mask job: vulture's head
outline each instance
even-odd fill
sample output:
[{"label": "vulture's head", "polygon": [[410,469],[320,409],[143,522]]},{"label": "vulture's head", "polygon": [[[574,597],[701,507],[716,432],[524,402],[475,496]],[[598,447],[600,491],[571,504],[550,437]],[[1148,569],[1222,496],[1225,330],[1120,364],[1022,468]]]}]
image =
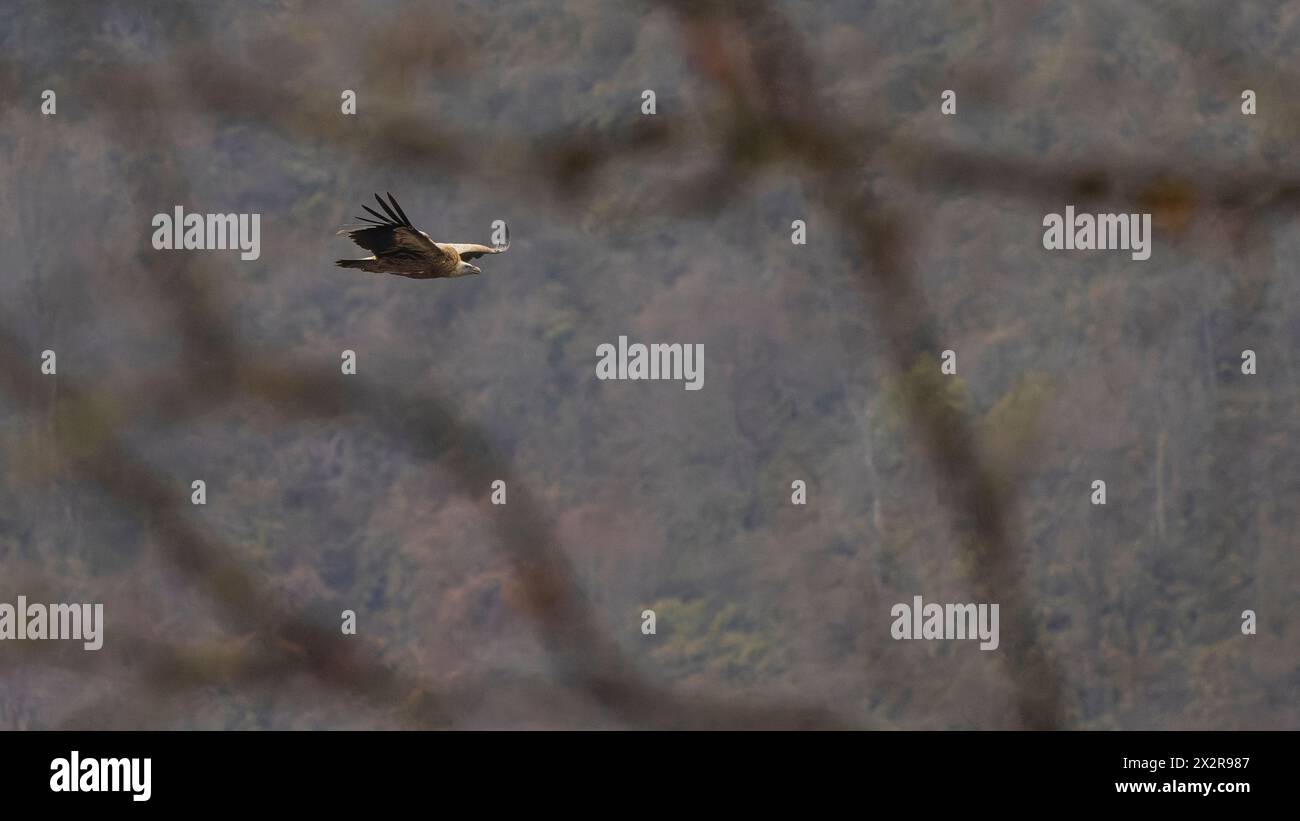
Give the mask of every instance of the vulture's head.
[{"label": "vulture's head", "polygon": [[476,266],[462,260],[458,264],[452,275],[454,277],[458,277],[481,274],[481,269]]}]

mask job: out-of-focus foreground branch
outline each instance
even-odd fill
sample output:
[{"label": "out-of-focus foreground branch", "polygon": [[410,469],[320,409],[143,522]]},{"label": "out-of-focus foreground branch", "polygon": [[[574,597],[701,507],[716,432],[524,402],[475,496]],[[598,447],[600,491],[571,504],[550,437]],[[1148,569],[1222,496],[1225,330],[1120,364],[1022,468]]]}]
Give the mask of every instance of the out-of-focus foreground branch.
[{"label": "out-of-focus foreground branch", "polygon": [[[149,375],[122,399],[60,374],[58,395],[50,398],[30,365],[37,360],[8,328],[0,328],[0,389],[32,417],[53,415],[52,444],[75,474],[99,484],[121,508],[151,517],[164,560],[219,607],[224,618],[259,641],[214,665],[183,648],[139,641],[150,657],[137,685],[152,693],[202,686],[216,672],[238,685],[302,670],[341,692],[364,696],[373,709],[394,712],[409,727],[454,727],[463,693],[445,692],[419,673],[392,669],[375,647],[348,640],[282,606],[263,582],[189,515],[174,487],[123,443],[116,420],[131,419],[171,424],[213,411],[234,396],[256,397],[287,419],[350,417],[398,440],[422,462],[450,470],[465,493],[478,496],[496,478],[511,485],[511,504],[491,511],[498,546],[511,563],[526,593],[527,608],[562,685],[573,686],[623,724],[656,727],[845,727],[854,723],[827,712],[782,701],[746,704],[679,694],[648,681],[597,623],[544,512],[481,431],[457,415],[443,398],[353,379],[346,387],[287,360],[268,365],[236,341],[216,279],[197,255],[166,258],[167,277],[156,276],[157,296],[174,315],[187,365],[176,372]],[[817,68],[801,35],[769,5],[668,2],[681,27],[689,64],[714,90],[730,117],[715,124],[719,165],[700,179],[675,183],[663,200],[696,209],[744,195],[746,181],[770,167],[793,167],[842,231],[850,257],[861,262],[857,281],[887,344],[890,369],[905,373],[919,352],[938,350],[935,322],[913,269],[907,212],[872,194],[856,171],[883,171],[919,187],[960,187],[1037,199],[1112,198],[1243,212],[1249,219],[1279,213],[1291,216],[1300,204],[1300,182],[1259,170],[1221,169],[1192,180],[1175,164],[1163,169],[1110,156],[1065,172],[1018,157],[1004,159],[938,143],[874,144],[886,129],[851,123],[817,92]],[[184,82],[160,81],[148,66],[120,65],[97,105],[116,144],[125,145],[144,129],[166,143],[168,116],[184,111],[245,118],[280,136],[322,144],[340,155],[361,151],[394,164],[462,174],[467,157],[490,153],[494,162],[482,172],[513,180],[525,197],[558,187],[578,203],[590,193],[586,183],[606,165],[670,150],[695,137],[670,120],[536,141],[509,134],[466,134],[379,102],[362,125],[320,119],[290,104],[265,81],[294,56],[267,55],[263,72],[248,70],[213,49],[177,51],[176,68]],[[1026,556],[1014,523],[1012,491],[985,462],[971,420],[918,394],[905,394],[907,412],[937,474],[951,488],[951,510],[974,534],[964,546],[977,592],[1004,608],[1004,656],[1021,726],[1040,730],[1071,723],[1060,673],[1038,627],[1040,619],[1025,583]],[[90,705],[66,721],[74,727],[102,712],[104,705]],[[185,182],[172,172],[169,187],[181,191]]]}]

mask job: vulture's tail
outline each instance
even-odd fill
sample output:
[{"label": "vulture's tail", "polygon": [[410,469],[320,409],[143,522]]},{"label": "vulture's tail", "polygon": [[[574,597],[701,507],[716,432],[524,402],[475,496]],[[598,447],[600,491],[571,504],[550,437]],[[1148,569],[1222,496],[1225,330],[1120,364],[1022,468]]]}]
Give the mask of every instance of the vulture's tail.
[{"label": "vulture's tail", "polygon": [[373,260],[363,259],[339,259],[335,264],[340,267],[364,269],[366,263],[374,261]]}]

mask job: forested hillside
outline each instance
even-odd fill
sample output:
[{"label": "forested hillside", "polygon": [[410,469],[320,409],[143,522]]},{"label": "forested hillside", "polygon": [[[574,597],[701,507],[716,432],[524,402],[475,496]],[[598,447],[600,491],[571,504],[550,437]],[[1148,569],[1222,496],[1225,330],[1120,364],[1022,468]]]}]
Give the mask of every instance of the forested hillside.
[{"label": "forested hillside", "polygon": [[[982,521],[920,431],[918,408],[962,426],[1003,510],[1026,618],[1003,612],[1003,629],[1037,640],[1060,679],[1017,685],[1060,689],[1059,727],[1139,729],[1300,728],[1300,278],[1296,277],[1300,14],[1272,3],[775,2],[771,29],[669,2],[265,3],[5,3],[0,20],[0,601],[104,602],[105,647],[0,641],[0,727],[335,728],[420,726],[604,728],[652,724],[574,671],[584,658],[622,657],[646,686],[686,702],[809,707],[847,726],[920,729],[1018,727],[1016,647],[986,653],[970,642],[894,641],[889,630],[895,602],[987,602],[977,579]],[[376,192],[393,192],[416,225],[441,241],[488,242],[494,219],[508,223],[512,244],[472,278],[418,281],[334,267],[359,250],[336,234]],[[1042,218],[1067,206],[1153,214],[1153,253],[1045,251]],[[596,348],[619,339],[704,345],[704,386],[596,379]],[[154,250],[150,218],[180,205],[190,212],[261,214],[261,253]],[[885,216],[909,262],[890,280],[850,229]],[[366,648],[372,669],[319,663],[321,642]],[[923,305],[926,316],[891,316],[893,304]],[[942,90],[956,90],[956,115],[940,114]],[[357,635],[340,634],[342,610],[356,612]],[[45,349],[57,351],[57,376],[40,373]],[[1259,94],[1258,114],[1241,113],[1245,88]],[[506,505],[490,501],[493,479],[507,481]],[[793,481],[807,482],[807,505],[791,504]],[[356,352],[356,376],[340,372],[342,351]],[[193,480],[206,482],[206,505],[191,505]],[[807,244],[792,244],[792,221],[806,221]],[[41,114],[44,89],[57,93],[57,113]],[[356,92],[356,115],[340,111],[343,90]],[[1242,634],[1244,610],[1258,614],[1257,633]],[[956,374],[940,372],[942,351],[955,352]]]}]

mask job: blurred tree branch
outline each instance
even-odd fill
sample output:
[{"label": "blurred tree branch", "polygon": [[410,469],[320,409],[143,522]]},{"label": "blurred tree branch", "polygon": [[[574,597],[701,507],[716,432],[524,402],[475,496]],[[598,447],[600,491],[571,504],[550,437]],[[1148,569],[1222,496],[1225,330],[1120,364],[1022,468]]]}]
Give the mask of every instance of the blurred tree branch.
[{"label": "blurred tree branch", "polygon": [[[353,417],[402,442],[424,462],[453,471],[463,493],[478,499],[494,478],[511,485],[511,505],[490,512],[499,545],[524,585],[530,615],[560,678],[627,725],[662,727],[843,727],[853,723],[820,709],[781,702],[746,704],[680,695],[648,681],[598,626],[545,514],[488,439],[439,396],[353,380],[347,385],[317,376],[306,362],[266,363],[235,340],[218,281],[199,256],[148,258],[159,299],[172,311],[183,345],[184,369],[145,376],[127,392],[99,391],[61,374],[58,393],[51,396],[34,369],[35,356],[8,327],[0,327],[0,388],[32,418],[46,414],[56,421],[47,435],[69,469],[96,482],[124,509],[153,517],[164,559],[216,603],[230,625],[259,639],[246,647],[189,648],[140,641],[148,656],[138,686],[149,692],[178,692],[221,677],[247,684],[302,670],[340,691],[365,695],[375,710],[393,704],[411,726],[446,727],[457,720],[446,693],[422,676],[393,670],[372,646],[350,641],[283,608],[255,573],[240,565],[233,550],[192,521],[173,483],[133,454],[118,435],[122,420],[171,425],[211,412],[235,396],[257,398],[288,419]],[[845,236],[846,250],[864,263],[856,281],[886,341],[890,370],[904,374],[920,352],[938,351],[936,321],[916,280],[907,210],[874,196],[860,178],[871,171],[895,175],[918,189],[975,190],[1051,202],[1114,199],[1181,216],[1214,209],[1245,221],[1293,213],[1300,204],[1300,178],[1268,168],[1217,167],[1105,157],[1070,168],[917,139],[895,144],[882,124],[853,124],[818,93],[817,68],[802,37],[772,5],[674,1],[660,4],[676,14],[692,68],[713,86],[728,115],[714,125],[718,164],[701,178],[673,183],[662,199],[682,211],[711,209],[743,194],[746,182],[768,166],[790,167],[804,180]],[[668,154],[698,136],[668,117],[537,140],[511,134],[459,132],[397,105],[376,100],[360,125],[294,105],[266,78],[294,75],[302,53],[270,51],[255,72],[211,47],[177,49],[173,76],[160,78],[152,66],[116,65],[96,107],[123,146],[147,130],[165,144],[168,118],[183,112],[247,120],[286,138],[321,145],[341,155],[360,153],[393,165],[455,175],[474,164],[475,173],[508,180],[533,200],[557,189],[577,201],[589,196],[594,178],[609,164]],[[1027,560],[1014,524],[1014,500],[980,451],[971,420],[918,394],[904,394],[916,434],[950,494],[951,511],[974,534],[965,546],[978,594],[1006,611],[1004,653],[1022,727],[1044,729],[1070,724],[1062,677],[1038,628],[1039,618],[1025,583]],[[105,705],[92,703],[67,721],[71,727],[94,720]],[[166,166],[170,189],[182,193],[185,183]],[[200,43],[207,22],[197,15],[192,20]],[[471,161],[482,154],[493,158],[487,167]]]}]

